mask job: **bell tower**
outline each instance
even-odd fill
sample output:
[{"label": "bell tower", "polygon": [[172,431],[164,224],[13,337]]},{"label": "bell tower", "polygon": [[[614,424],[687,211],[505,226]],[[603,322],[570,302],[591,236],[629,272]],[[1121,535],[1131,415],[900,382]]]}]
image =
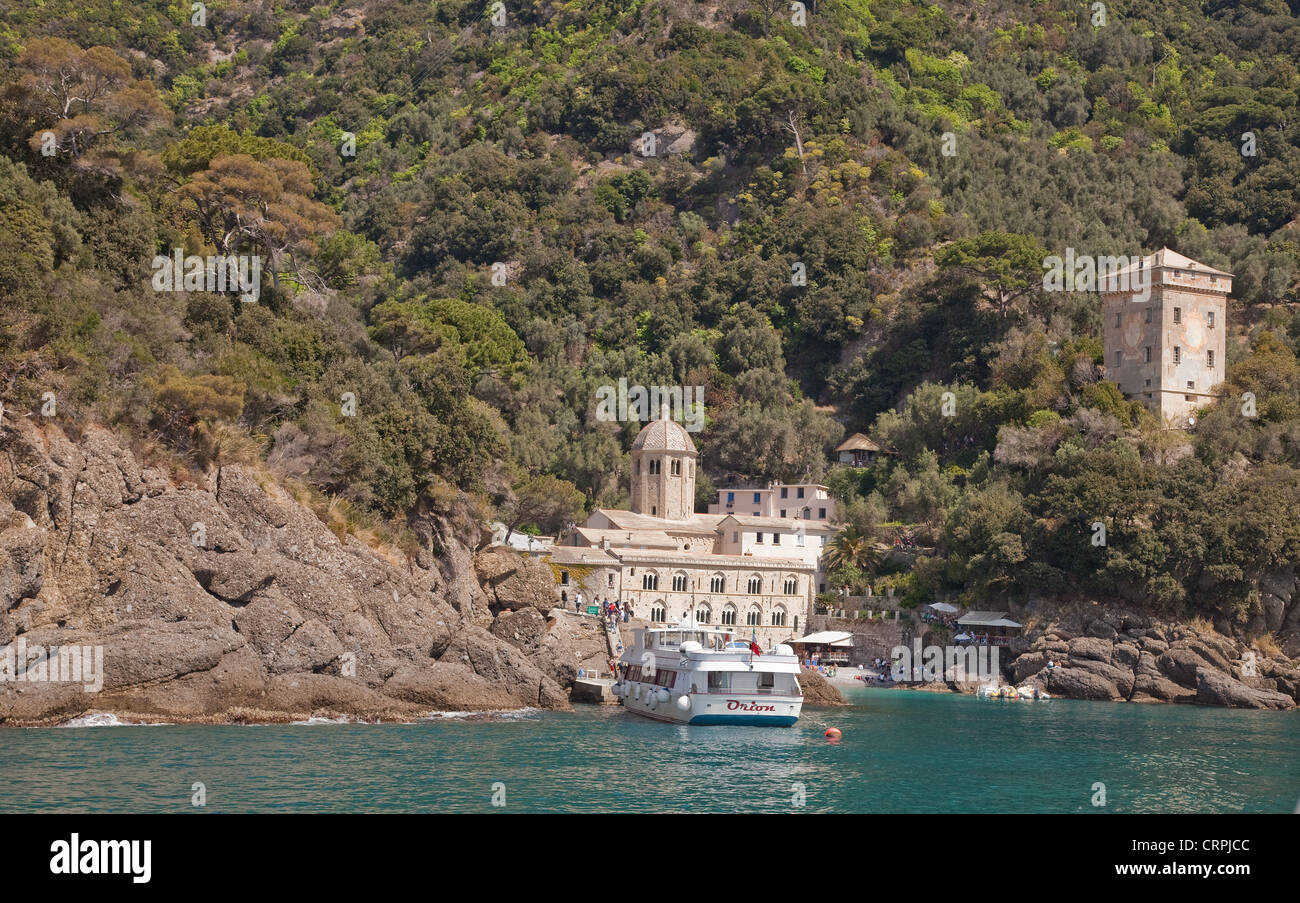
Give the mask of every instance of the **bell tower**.
[{"label": "bell tower", "polygon": [[687,520],[694,514],[695,476],[697,450],[687,431],[679,424],[670,419],[666,404],[661,408],[660,417],[646,425],[639,433],[631,448],[632,471],[630,509],[635,513],[671,520]]}]

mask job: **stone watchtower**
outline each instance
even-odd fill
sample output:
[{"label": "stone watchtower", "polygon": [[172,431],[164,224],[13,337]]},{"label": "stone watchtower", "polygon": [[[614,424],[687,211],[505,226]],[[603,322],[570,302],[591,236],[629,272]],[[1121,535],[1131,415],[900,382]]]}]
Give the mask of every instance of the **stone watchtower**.
[{"label": "stone watchtower", "polygon": [[631,447],[632,470],[630,507],[632,512],[673,520],[688,520],[694,512],[696,448],[688,433],[681,425],[670,419],[665,408],[658,419],[647,424],[640,432]]},{"label": "stone watchtower", "polygon": [[1211,391],[1226,378],[1226,302],[1232,286],[1232,276],[1164,248],[1137,264],[1111,275],[1103,284],[1103,330],[1106,374],[1129,398],[1139,400],[1170,426],[1182,426],[1196,408],[1209,404],[1217,397]]}]

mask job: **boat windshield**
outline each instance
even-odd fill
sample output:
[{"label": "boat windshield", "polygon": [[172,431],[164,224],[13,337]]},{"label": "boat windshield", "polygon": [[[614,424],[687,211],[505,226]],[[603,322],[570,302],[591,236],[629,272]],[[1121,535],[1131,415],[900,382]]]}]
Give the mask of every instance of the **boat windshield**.
[{"label": "boat windshield", "polygon": [[668,630],[655,632],[654,645],[661,647],[675,648],[686,642],[695,642],[707,649],[719,650],[723,648],[723,638],[721,634],[706,631],[692,630]]}]

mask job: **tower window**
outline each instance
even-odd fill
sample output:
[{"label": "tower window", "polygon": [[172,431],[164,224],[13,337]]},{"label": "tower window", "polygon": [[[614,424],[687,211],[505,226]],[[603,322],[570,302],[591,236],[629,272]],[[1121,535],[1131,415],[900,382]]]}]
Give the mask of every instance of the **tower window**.
[{"label": "tower window", "polygon": [[1195,384],[1194,380],[1187,380],[1187,389],[1195,389]]},{"label": "tower window", "polygon": [[1175,307],[1173,310],[1173,322],[1176,324],[1182,324],[1182,309],[1179,307]]},{"label": "tower window", "polygon": [[1152,308],[1148,307],[1145,313],[1145,323],[1152,323]]},{"label": "tower window", "polygon": [[1215,350],[1207,350],[1207,364],[1208,368],[1213,369],[1215,365]]},{"label": "tower window", "polygon": [[1118,368],[1121,366],[1122,360],[1122,350],[1117,349],[1114,354],[1114,366]]},{"label": "tower window", "polygon": [[1174,346],[1173,351],[1173,362],[1177,364],[1181,363],[1181,350],[1180,346]]},{"label": "tower window", "polygon": [[1207,327],[1211,329],[1215,327],[1215,312],[1210,310],[1207,314]]},{"label": "tower window", "polygon": [[1121,315],[1118,311],[1114,316],[1114,324],[1115,328],[1121,328]]},{"label": "tower window", "polygon": [[1150,363],[1152,359],[1152,350],[1151,346],[1146,346],[1144,352],[1144,358],[1146,363]]}]

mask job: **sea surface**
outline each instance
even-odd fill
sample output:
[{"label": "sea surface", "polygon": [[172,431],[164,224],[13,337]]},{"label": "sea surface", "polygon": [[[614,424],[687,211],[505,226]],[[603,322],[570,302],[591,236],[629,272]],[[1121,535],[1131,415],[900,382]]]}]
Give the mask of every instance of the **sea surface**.
[{"label": "sea surface", "polygon": [[[1300,714],[1168,705],[1140,705],[1061,700],[1027,702],[864,688],[845,691],[853,707],[810,710],[791,728],[673,726],[640,718],[617,707],[580,706],[570,713],[527,711],[492,717],[438,717],[412,724],[382,725],[325,722],[275,726],[114,725],[111,718],[83,719],[78,726],[0,730],[0,812],[719,812],[954,813],[1048,812],[1292,812],[1300,798]],[[823,733],[832,726],[843,732],[840,742],[828,742]]]}]

